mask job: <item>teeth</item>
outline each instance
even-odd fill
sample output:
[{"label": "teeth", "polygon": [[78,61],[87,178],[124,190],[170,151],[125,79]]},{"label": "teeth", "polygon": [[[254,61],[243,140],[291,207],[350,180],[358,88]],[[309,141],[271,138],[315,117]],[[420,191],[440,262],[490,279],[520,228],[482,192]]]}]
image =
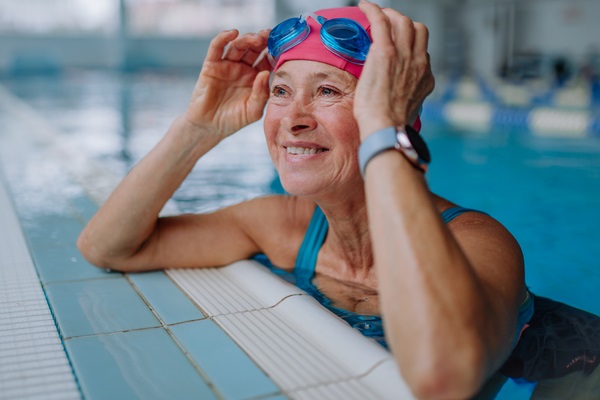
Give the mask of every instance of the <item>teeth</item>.
[{"label": "teeth", "polygon": [[287,151],[288,154],[295,154],[299,155],[304,154],[315,154],[320,153],[324,151],[324,149],[307,148],[297,147],[287,147],[286,151]]}]

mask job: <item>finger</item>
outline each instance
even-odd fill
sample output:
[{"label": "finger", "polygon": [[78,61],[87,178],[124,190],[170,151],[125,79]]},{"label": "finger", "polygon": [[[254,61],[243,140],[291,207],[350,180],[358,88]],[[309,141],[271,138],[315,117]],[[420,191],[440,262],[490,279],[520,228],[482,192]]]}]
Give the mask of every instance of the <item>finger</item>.
[{"label": "finger", "polygon": [[392,39],[391,37],[390,22],[387,16],[386,16],[378,5],[363,0],[359,2],[359,7],[366,16],[370,24],[371,30],[371,35],[374,44],[385,46],[393,45]]},{"label": "finger", "polygon": [[427,27],[424,24],[417,22],[414,23],[415,35],[414,45],[413,49],[416,54],[427,54],[429,34]]},{"label": "finger", "polygon": [[221,60],[225,49],[226,45],[237,37],[239,33],[236,29],[232,30],[224,31],[220,33],[211,40],[208,51],[206,57],[206,61],[216,61]]},{"label": "finger", "polygon": [[248,34],[239,37],[233,41],[229,43],[223,55],[223,58],[231,61],[243,61],[250,65],[252,65],[260,53],[266,46],[266,38],[263,37],[256,34]]},{"label": "finger", "polygon": [[260,52],[255,51],[250,49],[248,49],[240,61],[252,66],[256,60]]},{"label": "finger", "polygon": [[254,120],[258,120],[261,116],[269,97],[269,85],[268,87],[269,75],[270,75],[268,71],[262,71],[257,74],[253,83],[252,88],[251,94],[249,100],[249,117]]},{"label": "finger", "polygon": [[397,11],[389,8],[381,10],[388,17],[390,25],[391,25],[392,37],[397,48],[400,54],[412,53],[415,36],[415,29],[413,21],[411,19]]}]

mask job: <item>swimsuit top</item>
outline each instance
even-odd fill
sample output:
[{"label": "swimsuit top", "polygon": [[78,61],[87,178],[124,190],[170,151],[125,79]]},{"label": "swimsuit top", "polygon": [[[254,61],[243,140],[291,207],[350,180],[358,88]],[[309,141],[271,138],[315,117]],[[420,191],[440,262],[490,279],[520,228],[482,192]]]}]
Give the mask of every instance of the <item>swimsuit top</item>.
[{"label": "swimsuit top", "polygon": [[[255,259],[268,267],[275,273],[287,281],[296,285],[314,297],[324,306],[358,330],[364,335],[373,339],[383,346],[387,348],[384,335],[382,322],[380,315],[364,315],[335,307],[330,299],[320,292],[312,282],[314,276],[318,254],[328,231],[328,222],[321,209],[317,206],[314,212],[299,251],[293,272],[287,272],[272,265],[264,255],[256,256]],[[520,307],[519,312],[517,332],[515,339],[515,346],[522,331],[533,314],[533,298],[528,294],[527,298]],[[476,210],[456,206],[448,209],[441,213],[444,222],[448,223],[465,212],[480,212]]]}]

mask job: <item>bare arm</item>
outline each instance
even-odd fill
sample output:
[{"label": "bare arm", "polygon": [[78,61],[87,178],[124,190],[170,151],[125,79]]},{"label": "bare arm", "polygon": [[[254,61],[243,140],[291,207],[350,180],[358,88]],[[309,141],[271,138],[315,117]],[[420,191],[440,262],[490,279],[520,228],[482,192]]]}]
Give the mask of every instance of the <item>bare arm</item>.
[{"label": "bare arm", "polygon": [[[370,228],[386,332],[393,353],[407,382],[419,398],[470,398],[501,364],[510,351],[515,332],[518,306],[524,294],[523,263],[520,248],[512,236],[492,218],[475,214],[466,214],[448,226],[443,223],[422,173],[414,168],[400,152],[388,151],[375,157],[366,169],[365,184]],[[371,22],[373,43],[356,92],[355,113],[363,139],[376,130],[388,126],[403,126],[433,87],[427,51],[427,31],[425,27],[392,10],[381,10],[374,4],[361,2],[361,7]]]},{"label": "bare arm", "polygon": [[[187,176],[199,158],[226,137],[260,118],[268,97],[268,62],[252,67],[258,53],[266,46],[268,32],[238,36],[237,31],[225,31],[213,39],[186,113],[175,120],[167,133],[157,145],[125,178],[85,228],[78,241],[78,246],[84,256],[94,265],[121,270],[136,270],[162,268],[169,266],[191,266],[193,262],[218,262],[214,257],[206,260],[191,258],[193,234],[199,234],[198,240],[203,239],[202,234],[208,232],[229,237],[227,249],[227,257],[242,257],[252,250],[253,243],[236,220],[235,209],[224,211],[215,216],[183,217],[159,220],[158,213]],[[165,247],[173,248],[170,257],[165,256]],[[229,50],[223,58],[224,48],[228,43]]]}]

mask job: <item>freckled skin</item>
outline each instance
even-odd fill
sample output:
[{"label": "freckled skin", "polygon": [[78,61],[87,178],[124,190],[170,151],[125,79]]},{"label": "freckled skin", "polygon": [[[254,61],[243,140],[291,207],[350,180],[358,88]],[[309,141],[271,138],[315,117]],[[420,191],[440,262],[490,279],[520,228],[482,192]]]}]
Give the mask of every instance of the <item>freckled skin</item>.
[{"label": "freckled skin", "polygon": [[[361,185],[358,173],[357,152],[360,141],[357,124],[353,114],[354,93],[357,79],[346,72],[325,64],[311,61],[288,61],[276,73],[270,86],[270,97],[264,121],[266,139],[271,158],[279,174],[283,187],[290,193],[299,195],[318,194],[350,185]],[[329,150],[307,162],[291,163],[281,142],[294,140],[315,143]]]}]

